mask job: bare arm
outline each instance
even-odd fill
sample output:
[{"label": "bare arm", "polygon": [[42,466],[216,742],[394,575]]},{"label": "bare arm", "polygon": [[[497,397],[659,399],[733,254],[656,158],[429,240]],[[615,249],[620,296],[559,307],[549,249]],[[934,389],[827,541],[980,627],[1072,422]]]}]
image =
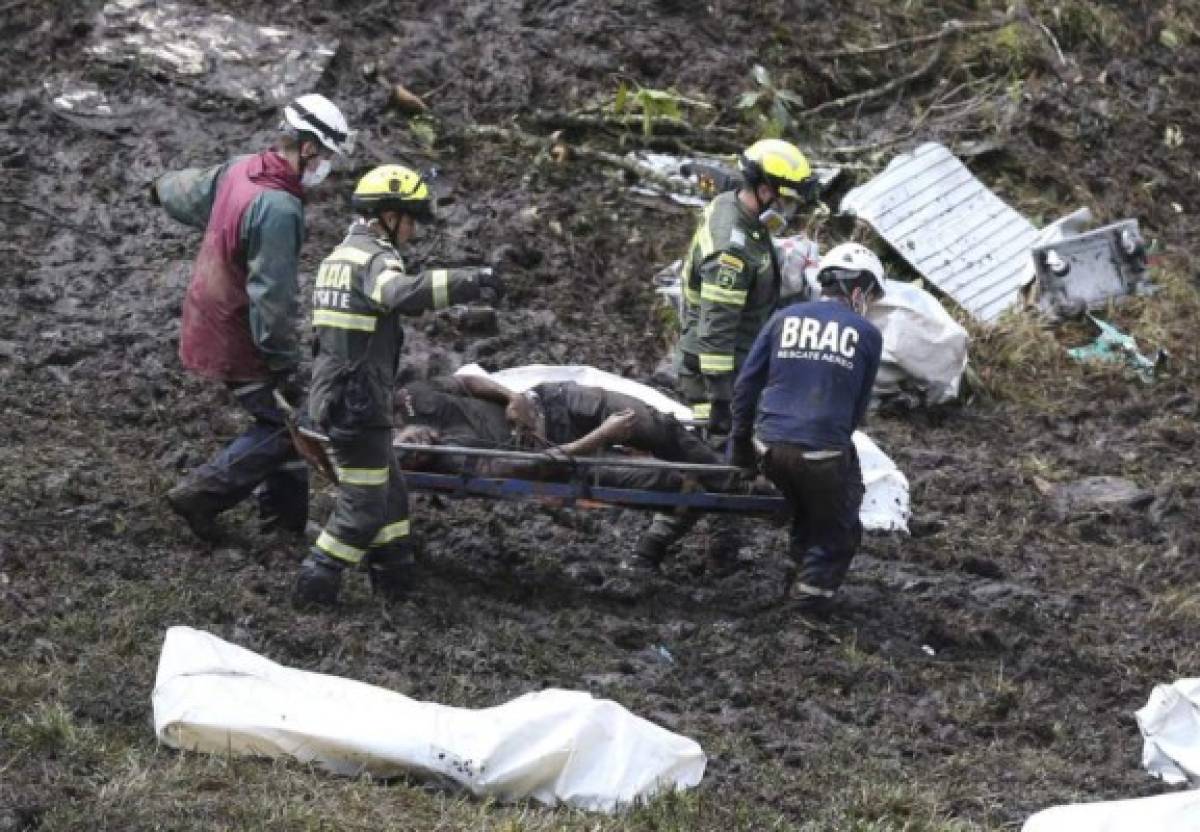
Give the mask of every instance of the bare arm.
[{"label": "bare arm", "polygon": [[637,419],[636,414],[631,408],[610,415],[601,425],[581,438],[551,449],[550,455],[563,457],[563,462],[548,461],[544,462],[495,460],[491,469],[494,476],[508,476],[530,478],[541,478],[558,469],[566,462],[567,457],[592,455],[610,446],[627,440]]},{"label": "bare arm", "polygon": [[468,374],[455,376],[465,393],[474,398],[505,405],[510,404],[513,397],[517,395],[505,387],[486,376]]},{"label": "bare arm", "polygon": [[521,431],[528,431],[536,434],[540,432],[537,410],[524,394],[512,391],[488,377],[477,375],[454,376],[466,393],[474,398],[505,405],[507,419],[511,425]]}]

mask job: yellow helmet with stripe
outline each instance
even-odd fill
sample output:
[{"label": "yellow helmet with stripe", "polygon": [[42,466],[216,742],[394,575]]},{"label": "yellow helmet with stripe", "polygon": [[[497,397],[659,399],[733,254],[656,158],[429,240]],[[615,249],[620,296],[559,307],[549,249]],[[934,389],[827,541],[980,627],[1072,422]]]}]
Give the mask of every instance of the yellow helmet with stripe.
[{"label": "yellow helmet with stripe", "polygon": [[764,139],[753,144],[739,156],[739,168],[748,186],[753,188],[760,184],[766,184],[776,189],[781,196],[810,201],[816,194],[817,182],[805,155],[792,143],[779,139]]},{"label": "yellow helmet with stripe", "polygon": [[421,175],[408,167],[396,164],[375,167],[360,179],[352,197],[352,206],[355,211],[367,217],[375,217],[385,210],[397,211],[422,220],[431,220],[433,215],[430,189]]}]

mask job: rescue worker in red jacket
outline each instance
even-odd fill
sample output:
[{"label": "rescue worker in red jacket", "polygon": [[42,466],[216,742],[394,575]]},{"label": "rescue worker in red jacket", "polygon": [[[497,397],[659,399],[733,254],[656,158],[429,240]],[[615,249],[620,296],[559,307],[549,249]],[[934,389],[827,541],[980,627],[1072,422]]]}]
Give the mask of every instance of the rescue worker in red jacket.
[{"label": "rescue worker in red jacket", "polygon": [[312,298],[315,360],[306,416],[329,437],[339,481],[336,502],[327,524],[301,566],[293,598],[298,605],[331,605],[337,601],[344,567],[365,564],[374,592],[390,598],[410,587],[413,562],[409,536],[408,500],[403,476],[392,451],[392,420],[394,383],[404,337],[399,318],[478,299],[486,292],[497,300],[505,293],[503,284],[491,268],[434,269],[409,274],[396,247],[412,238],[417,221],[432,219],[431,192],[417,172],[400,165],[386,165],[369,171],[358,183],[351,201],[357,217],[344,241],[320,265]]},{"label": "rescue worker in red jacket", "polygon": [[294,450],[272,393],[278,388],[295,397],[297,386],[293,377],[300,359],[294,324],[298,292],[297,269],[304,231],[304,196],[327,177],[334,156],[345,156],[352,151],[353,136],[342,113],[325,96],[304,94],[286,106],[274,148],[206,169],[188,169],[164,175],[151,186],[151,195],[174,219],[206,230],[183,305],[179,353],[183,366],[192,373],[224,383],[235,399],[253,417],[252,425],[223,450],[169,492],[166,500],[197,536],[210,541],[220,536],[215,517],[251,494],[261,484],[259,507],[265,526],[303,533],[307,517],[308,491],[307,468]]}]

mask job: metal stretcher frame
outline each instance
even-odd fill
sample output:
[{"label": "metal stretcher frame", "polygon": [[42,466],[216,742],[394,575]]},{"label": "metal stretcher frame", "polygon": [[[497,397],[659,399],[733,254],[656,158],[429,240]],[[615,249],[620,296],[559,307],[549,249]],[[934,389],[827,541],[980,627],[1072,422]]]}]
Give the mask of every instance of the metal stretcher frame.
[{"label": "metal stretcher frame", "polygon": [[739,470],[731,466],[667,462],[642,458],[580,457],[557,457],[549,454],[447,446],[431,446],[396,443],[395,450],[432,454],[552,463],[574,470],[567,481],[546,481],[507,477],[483,477],[465,470],[461,475],[404,470],[405,479],[410,490],[449,496],[538,502],[567,507],[593,508],[604,507],[656,510],[690,509],[698,511],[743,514],[775,514],[789,511],[787,501],[781,496],[724,493],[700,490],[665,491],[609,487],[588,482],[588,473],[605,468],[648,468],[683,474],[693,473],[732,474]]}]

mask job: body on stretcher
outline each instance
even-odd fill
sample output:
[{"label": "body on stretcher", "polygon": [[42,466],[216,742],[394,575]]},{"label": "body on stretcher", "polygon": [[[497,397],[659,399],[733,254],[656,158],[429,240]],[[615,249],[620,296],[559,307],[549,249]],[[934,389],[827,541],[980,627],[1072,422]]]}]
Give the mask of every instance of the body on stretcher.
[{"label": "body on stretcher", "polygon": [[[670,462],[643,457],[570,457],[559,454],[438,445],[394,443],[410,491],[442,494],[447,496],[539,502],[559,506],[590,508],[608,507],[663,511],[678,509],[743,514],[784,514],[790,510],[786,500],[778,494],[704,490],[695,478],[699,475],[737,476],[743,472],[733,466]],[[678,475],[682,487],[676,490],[618,487],[599,482],[606,468],[641,468]],[[475,471],[471,461],[489,459],[553,466],[555,480],[546,480],[507,476],[493,476]],[[466,458],[462,473],[435,473],[405,468],[403,456],[408,453]]]}]

